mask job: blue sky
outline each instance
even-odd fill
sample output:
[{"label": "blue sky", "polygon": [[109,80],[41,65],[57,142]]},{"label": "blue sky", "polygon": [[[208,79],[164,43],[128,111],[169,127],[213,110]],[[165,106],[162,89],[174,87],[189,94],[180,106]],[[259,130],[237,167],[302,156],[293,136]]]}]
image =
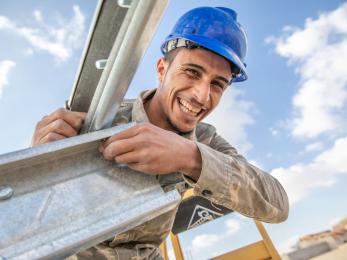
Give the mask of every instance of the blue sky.
[{"label": "blue sky", "polygon": [[[157,86],[154,67],[156,60],[160,55],[159,46],[179,16],[191,8],[204,5],[234,7],[248,35],[249,51],[246,59],[249,78],[247,82],[235,84],[227,90],[217,110],[207,121],[215,124],[220,133],[253,163],[277,177],[287,190],[291,205],[289,219],[284,223],[266,226],[277,248],[282,252],[289,250],[299,236],[328,229],[339,219],[347,215],[346,191],[347,175],[347,122],[346,118],[347,88],[347,7],[346,1],[333,0],[281,1],[269,0],[259,1],[243,0],[215,1],[171,0],[160,25],[129,89],[126,97],[135,97],[140,90]],[[36,123],[43,116],[62,106],[69,96],[95,6],[97,1],[25,1],[0,1],[0,117],[2,128],[0,139],[0,154],[28,147]],[[187,259],[205,259],[257,240],[259,236],[252,222],[236,213],[181,235]]]}]

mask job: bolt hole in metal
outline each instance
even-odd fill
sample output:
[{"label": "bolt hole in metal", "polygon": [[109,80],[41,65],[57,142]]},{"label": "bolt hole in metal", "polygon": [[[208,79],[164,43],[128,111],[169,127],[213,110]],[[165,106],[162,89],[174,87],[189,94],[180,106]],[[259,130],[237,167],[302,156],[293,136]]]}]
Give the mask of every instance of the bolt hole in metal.
[{"label": "bolt hole in metal", "polygon": [[13,194],[13,189],[11,187],[5,186],[0,186],[0,200],[5,200],[11,198]]}]

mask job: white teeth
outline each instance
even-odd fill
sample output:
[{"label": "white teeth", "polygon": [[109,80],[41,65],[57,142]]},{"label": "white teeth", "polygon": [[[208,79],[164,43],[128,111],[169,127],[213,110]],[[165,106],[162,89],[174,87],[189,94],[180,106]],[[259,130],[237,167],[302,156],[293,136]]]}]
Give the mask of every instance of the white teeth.
[{"label": "white teeth", "polygon": [[186,101],[182,99],[179,99],[180,106],[183,111],[187,113],[189,113],[195,116],[201,111],[201,108],[196,107],[192,105]]}]

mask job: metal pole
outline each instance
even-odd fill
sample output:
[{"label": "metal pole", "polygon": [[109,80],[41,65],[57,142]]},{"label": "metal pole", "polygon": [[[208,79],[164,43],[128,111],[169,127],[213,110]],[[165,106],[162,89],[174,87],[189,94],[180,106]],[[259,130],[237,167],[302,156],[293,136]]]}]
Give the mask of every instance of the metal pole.
[{"label": "metal pole", "polygon": [[[112,69],[119,51],[132,18],[134,15],[138,2],[137,0],[133,2],[131,8],[127,12],[127,13],[117,34],[117,36],[114,42],[108,58],[106,63],[106,67],[104,68],[97,86],[94,93],[91,103],[89,107],[87,117],[81,131],[83,133],[89,132],[89,129],[99,103]],[[104,58],[106,57],[101,57]],[[122,68],[117,68],[120,69]]]},{"label": "metal pole", "polygon": [[76,75],[71,95],[66,107],[73,111],[88,112],[95,91],[102,74],[102,71],[95,68],[95,60],[107,59],[117,38],[122,39],[125,31],[119,34],[121,27],[127,28],[125,24],[130,22],[130,19],[125,19],[128,9],[118,5],[116,0],[99,0],[89,32],[88,36],[81,59],[79,68]]},{"label": "metal pole", "polygon": [[[105,69],[105,74],[108,74],[108,70],[110,69],[109,75],[103,76],[98,86],[97,93],[94,97],[89,111],[87,117],[85,125],[82,130],[88,132],[110,127],[118,109],[120,104],[123,99],[133,77],[140,61],[147,47],[149,42],[152,37],[159,22],[159,20],[167,4],[167,0],[153,0],[151,1],[143,0],[134,1],[126,16],[126,21],[132,15],[130,23],[124,29],[123,24],[119,34],[120,36],[126,31],[123,39],[118,37],[115,43]],[[107,78],[105,83],[106,76]]]}]

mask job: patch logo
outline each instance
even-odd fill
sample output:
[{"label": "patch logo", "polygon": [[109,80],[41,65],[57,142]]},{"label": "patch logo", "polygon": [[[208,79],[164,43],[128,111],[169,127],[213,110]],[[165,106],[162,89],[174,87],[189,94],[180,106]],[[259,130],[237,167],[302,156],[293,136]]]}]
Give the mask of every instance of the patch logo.
[{"label": "patch logo", "polygon": [[187,230],[198,226],[206,222],[210,221],[224,215],[204,207],[200,205],[196,205],[193,213],[188,225]]}]

